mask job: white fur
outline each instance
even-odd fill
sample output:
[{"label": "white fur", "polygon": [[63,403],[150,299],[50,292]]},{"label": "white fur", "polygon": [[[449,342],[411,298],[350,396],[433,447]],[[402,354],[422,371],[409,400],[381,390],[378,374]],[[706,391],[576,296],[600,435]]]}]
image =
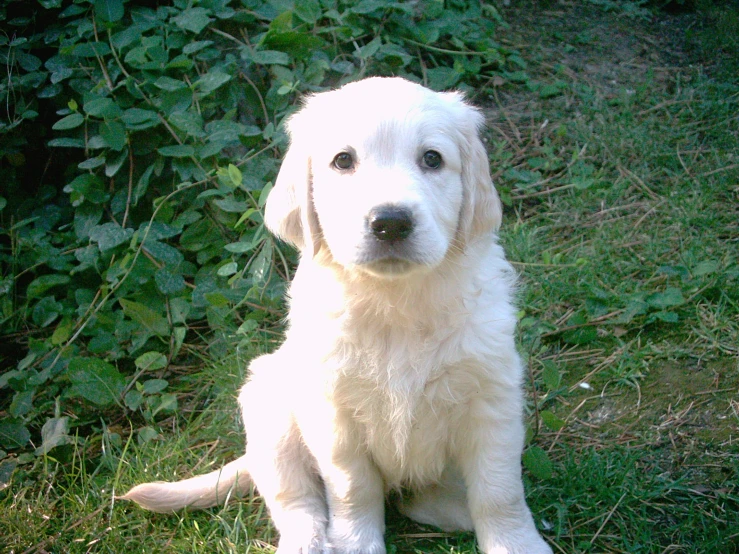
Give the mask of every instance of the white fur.
[{"label": "white fur", "polygon": [[[217,502],[229,487],[244,486],[237,473],[248,471],[268,506],[281,536],[279,554],[384,554],[384,497],[390,488],[404,491],[400,509],[411,518],[446,529],[474,529],[483,553],[547,554],[552,551],[538,534],[524,498],[519,461],[523,445],[521,366],[514,344],[515,313],[510,300],[515,276],[494,236],[500,221],[500,204],[490,179],[487,157],[477,133],[483,118],[456,93],[436,93],[402,79],[372,78],[311,97],[289,123],[291,145],[267,205],[265,221],[276,234],[301,249],[301,259],[290,290],[289,325],[284,343],[275,353],[254,360],[239,399],[248,438],[246,455],[219,472],[173,484],[156,483],[137,486],[124,497],[157,511]],[[400,241],[376,239],[368,223],[372,209],[390,204],[412,214],[413,230]],[[332,162],[341,151],[351,151],[356,165],[349,171],[338,170]],[[443,165],[433,170],[421,162],[428,149],[441,153]]]}]

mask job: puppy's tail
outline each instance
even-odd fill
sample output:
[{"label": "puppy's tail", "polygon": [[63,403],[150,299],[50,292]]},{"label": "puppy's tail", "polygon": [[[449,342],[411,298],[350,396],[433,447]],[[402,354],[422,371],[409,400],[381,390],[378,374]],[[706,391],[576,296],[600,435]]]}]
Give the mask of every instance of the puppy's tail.
[{"label": "puppy's tail", "polygon": [[157,512],[173,512],[185,507],[198,508],[205,508],[224,503],[232,495],[241,495],[248,491],[251,484],[251,478],[246,468],[245,455],[219,469],[207,474],[175,482],[156,482],[146,483],[136,486],[126,494],[117,498],[124,500],[130,500],[135,502],[145,509]]}]

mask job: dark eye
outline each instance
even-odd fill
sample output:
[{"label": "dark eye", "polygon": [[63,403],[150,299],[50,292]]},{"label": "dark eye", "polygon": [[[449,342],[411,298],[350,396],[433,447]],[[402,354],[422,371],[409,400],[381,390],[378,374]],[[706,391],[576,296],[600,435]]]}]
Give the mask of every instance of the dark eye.
[{"label": "dark eye", "polygon": [[354,160],[351,154],[345,152],[341,152],[335,156],[332,163],[335,168],[339,170],[348,170],[353,168],[354,164]]},{"label": "dark eye", "polygon": [[424,166],[431,169],[437,169],[441,166],[442,162],[442,158],[440,153],[434,150],[429,150],[424,153],[422,159]]}]

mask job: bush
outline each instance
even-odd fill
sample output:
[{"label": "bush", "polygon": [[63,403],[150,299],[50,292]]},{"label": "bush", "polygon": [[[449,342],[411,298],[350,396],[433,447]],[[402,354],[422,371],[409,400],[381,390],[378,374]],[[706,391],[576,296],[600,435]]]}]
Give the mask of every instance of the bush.
[{"label": "bush", "polygon": [[[0,56],[10,75],[0,85],[4,113],[0,123],[0,181],[4,186],[0,204],[0,334],[2,338],[0,388],[8,393],[0,408],[0,447],[26,450],[33,435],[37,455],[72,439],[64,413],[75,413],[78,428],[111,413],[137,413],[146,426],[155,422],[158,414],[176,409],[176,396],[169,391],[167,366],[207,345],[210,355],[223,355],[230,336],[247,337],[281,311],[282,286],[295,254],[278,246],[263,228],[261,212],[285,144],[281,124],[302,95],[372,74],[407,76],[436,88],[481,86],[521,59],[492,41],[497,11],[474,0],[405,2],[317,0],[213,0],[177,1],[154,9],[130,0],[41,0],[37,2],[3,1],[0,14],[6,32],[0,38]],[[140,438],[151,436],[151,428],[144,426]]]}]

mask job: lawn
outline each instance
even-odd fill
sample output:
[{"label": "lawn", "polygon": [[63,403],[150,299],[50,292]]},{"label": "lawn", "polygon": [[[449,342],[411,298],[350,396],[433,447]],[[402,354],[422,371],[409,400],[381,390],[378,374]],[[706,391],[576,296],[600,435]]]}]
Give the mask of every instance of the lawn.
[{"label": "lawn", "polygon": [[[647,17],[643,11],[616,8],[617,2],[514,4],[501,12],[510,26],[497,37],[504,46],[520,51],[528,65],[498,77],[472,98],[488,115],[487,139],[494,178],[507,206],[501,240],[520,275],[520,348],[527,361],[530,436],[525,475],[527,497],[540,529],[557,553],[726,553],[739,551],[739,127],[739,85],[736,34],[739,10],[719,9]],[[140,442],[127,423],[104,426],[98,435],[43,456],[0,461],[0,551],[14,553],[155,552],[272,553],[277,539],[258,496],[210,510],[169,515],[150,514],[114,498],[143,480],[179,478],[210,470],[240,454],[244,446],[234,398],[249,357],[274,347],[279,339],[278,326],[246,338],[233,331],[231,354],[214,363],[204,351],[197,366],[175,368],[179,409],[174,416],[160,419],[157,439]],[[388,552],[475,552],[471,534],[449,535],[405,521],[388,507]]]}]

